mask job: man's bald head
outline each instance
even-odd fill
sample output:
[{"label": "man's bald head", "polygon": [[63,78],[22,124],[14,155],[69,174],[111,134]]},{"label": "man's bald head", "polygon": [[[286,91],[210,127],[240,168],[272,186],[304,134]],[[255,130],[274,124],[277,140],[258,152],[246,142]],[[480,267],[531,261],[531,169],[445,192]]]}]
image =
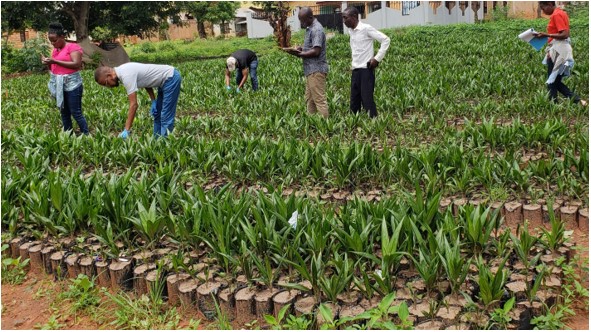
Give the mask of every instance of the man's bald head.
[{"label": "man's bald head", "polygon": [[314,20],[313,12],[311,8],[309,7],[302,7],[299,12],[298,14],[298,18],[301,24],[302,28],[306,28],[310,26],[313,22]]}]

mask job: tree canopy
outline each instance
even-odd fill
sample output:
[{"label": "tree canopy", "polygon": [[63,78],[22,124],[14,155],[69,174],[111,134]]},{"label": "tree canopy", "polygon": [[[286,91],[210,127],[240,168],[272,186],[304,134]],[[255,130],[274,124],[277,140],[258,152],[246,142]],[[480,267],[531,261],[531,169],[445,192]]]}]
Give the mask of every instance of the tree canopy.
[{"label": "tree canopy", "polygon": [[239,2],[227,1],[194,1],[190,2],[185,2],[181,4],[187,12],[191,14],[196,20],[198,24],[198,30],[200,38],[205,38],[206,36],[204,22],[209,22],[212,24],[222,24],[233,19],[236,11],[239,7]]},{"label": "tree canopy", "polygon": [[42,1],[38,2],[2,1],[1,5],[2,17],[2,31],[7,33],[32,28],[42,31],[46,30],[49,22],[56,21],[62,23],[67,30],[75,33],[78,40],[87,39],[95,28],[99,27],[103,30],[108,29],[112,34],[135,35],[142,37],[151,35],[168,26],[168,19],[175,23],[180,23],[183,6],[173,1],[99,1],[95,2],[87,1]]}]

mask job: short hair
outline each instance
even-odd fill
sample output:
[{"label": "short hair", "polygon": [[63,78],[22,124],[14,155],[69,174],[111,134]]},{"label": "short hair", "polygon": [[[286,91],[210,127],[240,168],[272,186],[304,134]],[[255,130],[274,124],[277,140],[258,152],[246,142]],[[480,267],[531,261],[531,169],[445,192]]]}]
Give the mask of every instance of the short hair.
[{"label": "short hair", "polygon": [[62,24],[58,22],[53,22],[49,24],[48,34],[54,34],[58,36],[65,36],[65,31]]},{"label": "short hair", "polygon": [[539,1],[539,6],[548,5],[556,6],[555,1]]},{"label": "short hair", "polygon": [[302,7],[300,10],[300,12],[303,16],[308,17],[313,17],[313,12],[311,8],[309,7]]},{"label": "short hair", "polygon": [[352,6],[348,6],[343,12],[345,15],[349,16],[353,16],[358,17],[359,13],[359,11],[356,7]]},{"label": "short hair", "polygon": [[95,70],[94,77],[96,82],[99,82],[99,80],[108,74],[110,73],[111,67],[107,66],[100,66]]}]

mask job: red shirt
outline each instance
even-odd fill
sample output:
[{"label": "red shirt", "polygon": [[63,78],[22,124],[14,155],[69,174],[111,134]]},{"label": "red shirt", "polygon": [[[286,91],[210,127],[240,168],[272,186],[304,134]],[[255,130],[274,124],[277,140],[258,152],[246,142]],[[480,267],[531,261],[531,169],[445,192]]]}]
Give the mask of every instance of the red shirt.
[{"label": "red shirt", "polygon": [[[560,31],[569,30],[569,20],[568,16],[566,12],[559,8],[555,8],[555,9],[550,18],[547,28],[547,32],[550,34],[556,34],[560,32]],[[553,38],[549,38],[548,42],[552,42]]]},{"label": "red shirt", "polygon": [[[83,53],[83,49],[79,45],[75,43],[67,43],[64,47],[58,51],[55,47],[52,52],[52,58],[56,60],[67,61],[72,61],[71,53],[78,52]],[[52,64],[50,69],[53,74],[60,75],[72,74],[78,71],[77,69],[66,68],[57,64]]]}]

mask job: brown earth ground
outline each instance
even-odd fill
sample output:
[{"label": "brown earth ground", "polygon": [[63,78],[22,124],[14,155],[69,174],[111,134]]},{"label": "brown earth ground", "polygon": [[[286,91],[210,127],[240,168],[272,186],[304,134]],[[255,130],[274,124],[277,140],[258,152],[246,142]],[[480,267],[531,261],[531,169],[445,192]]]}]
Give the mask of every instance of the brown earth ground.
[{"label": "brown earth ground", "polygon": [[[55,295],[67,290],[68,281],[54,282],[51,276],[40,277],[28,275],[26,281],[20,285],[3,284],[1,290],[1,329],[23,330],[40,329],[54,317],[61,325],[51,328],[80,330],[114,329],[113,325],[106,323],[100,325],[88,315],[82,314],[75,315],[69,314],[69,304],[65,301],[55,302]],[[575,315],[569,318],[566,323],[569,329],[589,331],[589,308],[579,307],[574,309]],[[577,230],[573,233],[573,240],[581,249],[579,253],[582,259],[589,258],[589,240],[588,233]],[[189,318],[202,321],[199,327],[205,329],[209,328],[216,329],[216,325],[211,325],[202,315],[194,316],[196,314],[186,315],[181,312],[182,319],[176,328],[189,328]],[[589,290],[589,271],[582,271],[582,284]],[[243,326],[236,326],[237,329],[246,328]],[[57,305],[65,305],[58,309]]]},{"label": "brown earth ground", "polygon": [[[116,328],[109,320],[101,324],[88,314],[82,313],[72,314],[71,305],[67,300],[61,301],[56,301],[57,294],[66,291],[70,282],[66,281],[55,282],[52,276],[28,277],[26,281],[19,285],[2,285],[1,293],[2,311],[0,329],[5,330],[59,329],[64,330],[99,330]],[[197,329],[206,329],[210,323],[202,315],[193,313],[187,315],[177,307],[182,319],[175,329],[190,329],[190,319],[202,321]],[[59,322],[59,326],[47,324],[53,317]],[[103,295],[101,300],[107,300]]]}]

